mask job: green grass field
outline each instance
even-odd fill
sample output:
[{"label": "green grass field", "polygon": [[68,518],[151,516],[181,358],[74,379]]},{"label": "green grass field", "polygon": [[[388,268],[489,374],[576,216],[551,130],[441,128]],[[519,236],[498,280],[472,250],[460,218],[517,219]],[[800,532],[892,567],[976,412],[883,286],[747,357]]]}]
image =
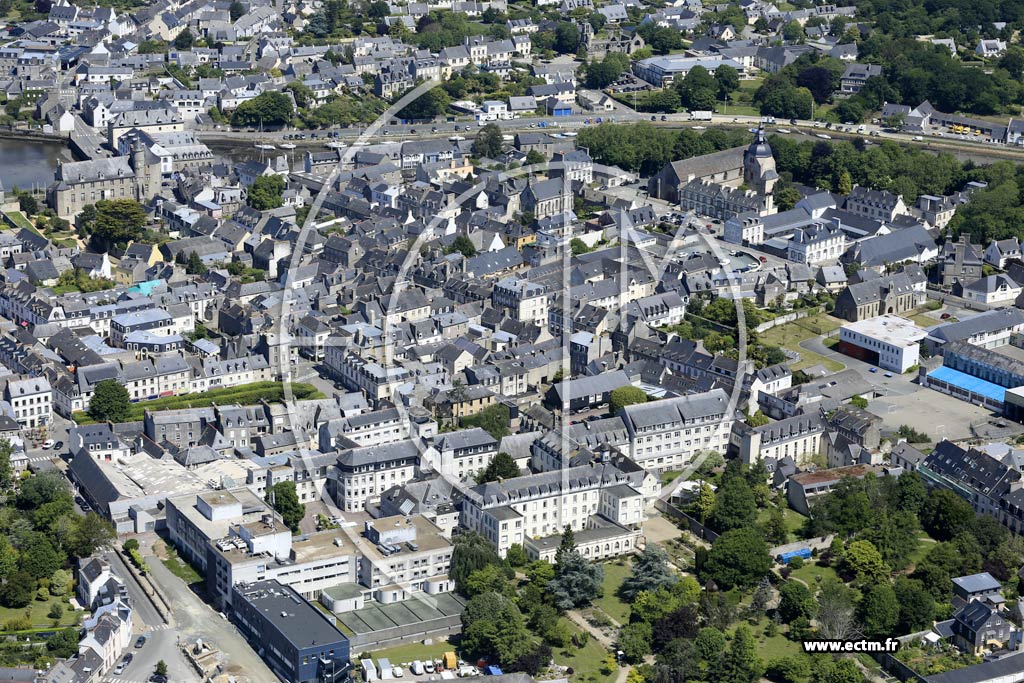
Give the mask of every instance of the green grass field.
[{"label": "green grass field", "polygon": [[[606,675],[600,671],[609,652],[594,637],[590,637],[586,645],[582,648],[578,649],[571,644],[564,648],[555,648],[553,655],[555,662],[560,665],[571,667],[574,672],[570,679],[574,683],[609,683],[616,678],[616,670]],[[569,626],[573,633],[578,632],[578,628],[567,619],[562,620]]]},{"label": "green grass field", "polygon": [[838,575],[834,568],[818,566],[816,561],[810,561],[805,563],[803,567],[792,572],[791,576],[803,580],[807,585],[813,589],[822,582],[831,579],[839,579]]},{"label": "green grass field", "polygon": [[162,561],[165,567],[173,574],[188,584],[198,583],[204,579],[189,563],[181,559],[172,546],[168,545],[166,550],[168,557]]},{"label": "green grass field", "polygon": [[[421,643],[410,643],[380,650],[374,650],[373,655],[376,660],[387,658],[393,666],[402,665],[418,660],[439,660],[445,652],[454,651],[455,647],[445,641],[425,645]],[[353,652],[352,655],[354,659],[359,653]]]},{"label": "green grass field", "polygon": [[[168,410],[190,408],[208,407],[214,404],[224,405],[236,403],[244,405],[254,404],[263,399],[270,403],[282,403],[285,397],[284,384],[279,382],[257,382],[233,387],[160,398],[131,404],[131,411],[126,422],[142,420],[146,410]],[[292,397],[297,400],[321,399],[325,396],[312,385],[307,383],[291,383]],[[93,424],[94,420],[85,412],[75,412],[72,417],[78,425]]]},{"label": "green grass field", "polygon": [[602,597],[595,601],[595,605],[618,623],[623,624],[628,622],[631,609],[629,604],[624,602],[618,597],[617,592],[624,579],[631,574],[631,566],[627,563],[621,566],[615,563],[607,563],[603,565],[605,574],[603,584],[604,593]]},{"label": "green grass field", "polygon": [[844,322],[826,313],[820,312],[814,315],[775,327],[759,335],[760,342],[769,346],[775,346],[788,349],[801,354],[801,361],[790,366],[795,370],[804,368],[819,364],[823,365],[829,370],[835,372],[842,370],[845,366],[841,363],[800,347],[800,342],[838,329]]},{"label": "green grass field", "polygon": [[6,218],[18,228],[24,228],[32,231],[37,232],[29,219],[20,211],[9,211],[4,213],[4,217]]},{"label": "green grass field", "polygon": [[798,655],[803,652],[801,644],[787,638],[785,634],[786,629],[784,624],[779,626],[775,635],[771,636],[765,636],[765,630],[769,623],[768,618],[761,618],[752,629],[757,644],[758,654],[763,661],[769,661],[776,658]]},{"label": "green grass field", "polygon": [[77,623],[81,613],[74,611],[68,602],[66,598],[52,597],[45,601],[34,600],[25,608],[12,608],[0,607],[0,628],[5,627],[8,621],[24,617],[26,610],[30,612],[29,616],[33,627],[38,628],[50,627],[54,625],[54,620],[46,616],[54,603],[60,603],[65,610],[57,625],[64,626],[73,625]]}]

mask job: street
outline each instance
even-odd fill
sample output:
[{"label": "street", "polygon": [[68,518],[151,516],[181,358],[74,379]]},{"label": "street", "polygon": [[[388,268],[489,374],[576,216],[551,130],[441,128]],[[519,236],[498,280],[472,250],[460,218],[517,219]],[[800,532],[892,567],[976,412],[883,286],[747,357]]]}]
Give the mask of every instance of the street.
[{"label": "street", "polygon": [[[714,114],[711,121],[690,120],[690,113],[655,114],[639,113],[617,102],[614,110],[558,117],[534,116],[494,121],[505,133],[540,132],[559,133],[578,130],[599,122],[629,123],[645,121],[659,127],[702,129],[709,126],[722,127],[753,127],[762,123],[762,117]],[[969,153],[980,157],[1024,159],[1024,148],[948,136],[940,137],[893,132],[878,125],[851,126],[841,125],[826,129],[823,124],[808,120],[798,120],[795,124],[782,120],[766,125],[772,132],[793,137],[799,136],[833,139],[865,138],[870,141],[886,139],[939,151]],[[387,122],[364,141],[370,144],[455,136],[473,137],[482,125],[469,118],[463,120],[391,125]],[[332,140],[327,137],[327,130],[312,131],[288,129],[263,132],[225,129],[196,131],[197,137],[207,143],[247,141],[261,141],[278,144],[288,142],[300,147],[322,147]],[[367,126],[331,127],[338,140],[356,140],[365,134]],[[297,134],[306,135],[302,140],[284,139]]]}]

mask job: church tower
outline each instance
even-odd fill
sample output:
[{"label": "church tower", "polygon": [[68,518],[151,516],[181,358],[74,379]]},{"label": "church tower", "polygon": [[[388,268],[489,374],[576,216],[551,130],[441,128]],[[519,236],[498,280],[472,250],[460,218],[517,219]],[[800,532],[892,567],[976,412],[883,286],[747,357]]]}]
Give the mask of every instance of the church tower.
[{"label": "church tower", "polygon": [[766,139],[765,132],[762,124],[756,132],[754,140],[744,153],[744,163],[743,167],[744,185],[761,196],[763,204],[762,215],[775,213],[774,201],[772,195],[774,187],[779,177],[776,168],[775,162],[771,148]]}]

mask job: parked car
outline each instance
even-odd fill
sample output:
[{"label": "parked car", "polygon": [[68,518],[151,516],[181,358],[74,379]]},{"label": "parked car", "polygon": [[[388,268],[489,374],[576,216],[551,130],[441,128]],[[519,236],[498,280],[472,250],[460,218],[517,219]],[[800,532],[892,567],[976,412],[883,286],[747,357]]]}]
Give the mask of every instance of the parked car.
[{"label": "parked car", "polygon": [[870,369],[869,367],[869,372],[873,373],[877,373],[878,369],[877,367],[871,367]]},{"label": "parked car", "polygon": [[57,441],[53,446],[53,450],[58,450],[62,449],[64,445],[64,441]]},{"label": "parked car", "polygon": [[140,635],[136,640],[134,646],[137,650],[138,649],[142,648],[145,644],[147,640],[146,636]]},{"label": "parked car", "polygon": [[940,318],[944,320],[948,319],[952,317],[950,313],[946,312],[945,312],[941,314]]},{"label": "parked car", "polygon": [[893,377],[893,373],[889,372],[885,372],[887,373],[884,373],[884,377],[889,378]]},{"label": "parked car", "polygon": [[43,442],[42,447],[43,450],[48,450],[54,447],[55,441],[51,439],[48,439]]}]

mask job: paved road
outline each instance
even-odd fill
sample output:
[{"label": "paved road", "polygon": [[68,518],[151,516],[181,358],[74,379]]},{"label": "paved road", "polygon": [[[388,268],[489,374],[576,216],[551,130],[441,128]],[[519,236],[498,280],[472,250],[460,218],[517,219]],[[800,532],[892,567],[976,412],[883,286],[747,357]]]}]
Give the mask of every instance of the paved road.
[{"label": "paved road", "polygon": [[[996,158],[1024,158],[1024,148],[961,139],[950,136],[939,137],[890,132],[877,125],[853,126],[833,126],[832,130],[808,120],[800,120],[794,125],[781,120],[768,126],[773,132],[788,131],[788,135],[836,139],[862,137],[872,140],[888,139],[933,150],[965,153]],[[578,130],[601,121],[622,123],[648,121],[659,127],[699,129],[710,126],[752,127],[761,123],[761,117],[717,114],[709,121],[691,121],[687,113],[665,114],[643,114],[622,107],[610,113],[579,114],[563,117],[526,117],[494,122],[507,134],[535,130],[555,133]],[[453,122],[383,126],[366,141],[371,143],[457,136],[473,137],[480,126],[473,119]],[[257,132],[224,130],[197,131],[197,136],[206,141],[261,141],[276,144],[285,143],[284,136],[302,132],[307,136],[305,140],[289,141],[301,147],[322,146],[329,141],[325,131],[298,131],[290,130]],[[334,128],[339,140],[354,141],[365,133],[365,127]],[[315,139],[310,137],[314,132],[319,136]]]},{"label": "paved road", "polygon": [[246,675],[254,683],[267,683],[279,680],[239,633],[234,626],[201,600],[183,581],[175,576],[153,555],[146,558],[151,568],[151,578],[160,586],[170,603],[174,628],[166,632],[178,635],[183,642],[193,643],[199,638],[221,651],[227,672]]}]

